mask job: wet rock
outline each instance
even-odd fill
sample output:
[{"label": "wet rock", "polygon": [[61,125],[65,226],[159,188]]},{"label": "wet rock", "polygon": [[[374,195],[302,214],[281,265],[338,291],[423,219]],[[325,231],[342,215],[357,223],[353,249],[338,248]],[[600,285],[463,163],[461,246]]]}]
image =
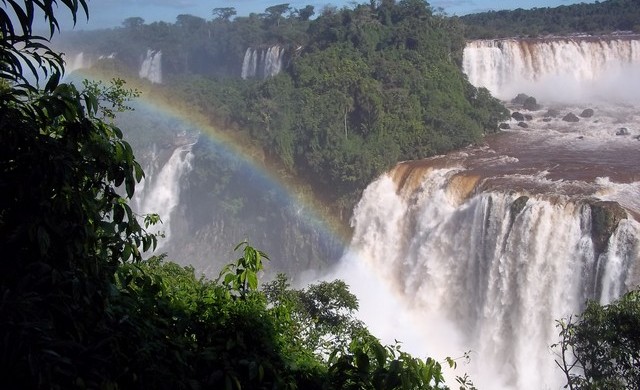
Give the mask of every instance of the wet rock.
[{"label": "wet rock", "polygon": [[525,114],[524,117],[527,121],[529,121],[533,119],[533,116],[528,114]]},{"label": "wet rock", "polygon": [[543,118],[543,120],[542,118],[543,122],[551,122],[552,120],[552,118]]},{"label": "wet rock", "polygon": [[521,104],[521,105],[525,104],[526,100],[531,97],[523,93],[519,93],[516,97],[511,100],[511,103],[517,104]]},{"label": "wet rock", "polygon": [[619,225],[620,221],[627,218],[627,214],[625,210],[619,203],[612,201],[604,201],[592,200],[587,202],[591,209],[591,220],[592,224],[591,231],[592,240],[596,254],[603,253],[607,249],[609,239]]},{"label": "wet rock", "polygon": [[593,116],[594,114],[594,110],[589,108],[584,110],[583,110],[581,114],[580,113],[580,117],[585,118],[589,118]]},{"label": "wet rock", "polygon": [[581,139],[580,140],[584,139],[584,136],[578,136],[577,139]]},{"label": "wet rock", "polygon": [[628,129],[624,127],[622,127],[617,129],[616,134],[618,136],[626,136],[630,134]]},{"label": "wet rock", "polygon": [[510,129],[511,129],[511,126],[507,123],[500,123],[499,125],[499,129],[503,130]]},{"label": "wet rock", "polygon": [[632,137],[637,140],[640,140],[640,135],[638,135],[636,136]]},{"label": "wet rock", "polygon": [[517,125],[522,128],[527,128],[529,127],[527,123],[523,122],[518,122],[518,124]]},{"label": "wet rock", "polygon": [[562,119],[563,121],[570,122],[579,122],[579,119],[575,114],[571,113],[567,113]]},{"label": "wet rock", "polygon": [[524,208],[530,197],[526,196],[521,196],[516,199],[513,202],[510,207],[510,215],[512,224],[515,218]]},{"label": "wet rock", "polygon": [[554,109],[549,109],[545,114],[544,116],[546,117],[550,117],[554,118],[560,115],[560,113],[558,110]]},{"label": "wet rock", "polygon": [[536,99],[533,97],[527,97],[523,103],[523,108],[530,111],[535,111],[540,109],[541,107],[542,106],[538,105]]},{"label": "wet rock", "polygon": [[525,120],[524,115],[519,112],[516,111],[511,114],[511,117],[517,121],[523,121]]}]

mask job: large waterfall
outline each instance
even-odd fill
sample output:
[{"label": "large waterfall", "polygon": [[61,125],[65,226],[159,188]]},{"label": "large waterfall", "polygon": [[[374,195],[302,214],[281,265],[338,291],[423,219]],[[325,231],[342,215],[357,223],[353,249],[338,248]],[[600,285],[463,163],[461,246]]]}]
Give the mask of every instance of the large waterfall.
[{"label": "large waterfall", "polygon": [[473,41],[468,44],[464,51],[464,70],[473,85],[486,87],[497,97],[508,99],[525,90],[531,95],[551,101],[571,101],[589,99],[609,99],[614,96],[618,99],[640,101],[640,41],[635,37],[622,37],[603,39],[584,37],[582,38],[559,38],[520,40],[513,39]]},{"label": "large waterfall", "polygon": [[139,72],[139,77],[147,79],[153,83],[162,83],[162,51],[155,51],[148,49],[140,67]]},{"label": "large waterfall", "polygon": [[266,48],[249,48],[246,50],[242,66],[241,75],[242,79],[255,78],[266,79],[266,78],[275,76],[282,70],[283,64],[283,58],[285,51],[283,47],[276,45]]},{"label": "large waterfall", "polygon": [[[561,388],[560,373],[556,369],[550,345],[556,341],[555,320],[580,311],[588,298],[607,303],[639,282],[637,263],[640,252],[640,225],[632,219],[621,219],[618,226],[608,239],[606,248],[599,248],[594,239],[597,235],[593,214],[600,206],[613,204],[555,195],[532,195],[527,192],[481,189],[483,182],[460,167],[436,168],[402,164],[369,186],[354,213],[355,231],[350,253],[382,275],[413,315],[414,330],[424,334],[424,345],[407,345],[414,352],[456,356],[467,350],[473,350],[471,372],[480,388],[509,388],[522,389]],[[443,326],[453,333],[445,347],[437,335],[443,331]],[[395,338],[404,338],[394,328]]]},{"label": "large waterfall", "polygon": [[[464,68],[473,84],[486,87],[505,101],[522,92],[537,97],[542,107],[531,112],[514,103],[509,108],[527,115],[505,123],[506,131],[487,137],[482,145],[425,160],[401,163],[367,187],[354,213],[352,243],[336,274],[350,283],[361,300],[363,319],[386,341],[405,340],[405,348],[418,355],[457,356],[472,350],[470,366],[461,366],[461,372],[469,372],[477,387],[487,389],[560,389],[564,383],[551,345],[559,340],[555,321],[580,312],[589,298],[606,304],[640,283],[640,116],[637,110],[640,94],[640,44],[634,39],[559,39],[535,40],[470,41],[465,51]],[[389,287],[391,303],[379,290]],[[562,120],[574,112],[575,121]]]}]

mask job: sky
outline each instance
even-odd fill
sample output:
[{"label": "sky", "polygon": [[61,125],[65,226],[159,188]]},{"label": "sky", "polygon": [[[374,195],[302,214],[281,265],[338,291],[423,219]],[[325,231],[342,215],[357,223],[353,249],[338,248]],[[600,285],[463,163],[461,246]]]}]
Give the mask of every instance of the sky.
[{"label": "sky", "polygon": [[[302,8],[308,5],[314,5],[316,12],[328,5],[333,5],[339,8],[350,7],[358,3],[368,3],[369,0],[354,1],[350,0],[246,0],[234,1],[212,0],[89,0],[89,20],[79,19],[76,29],[86,30],[115,27],[120,27],[123,20],[129,17],[141,17],[148,23],[159,21],[174,23],[178,14],[189,14],[208,19],[212,18],[212,9],[219,7],[233,7],[237,10],[238,16],[246,16],[251,13],[262,13],[267,7],[289,1],[291,8]],[[552,7],[577,3],[593,3],[593,0],[578,1],[566,0],[433,0],[428,2],[434,8],[442,7],[448,15],[460,15],[491,10],[513,9],[517,8]],[[61,24],[62,30],[69,30],[74,26],[68,21]]]}]

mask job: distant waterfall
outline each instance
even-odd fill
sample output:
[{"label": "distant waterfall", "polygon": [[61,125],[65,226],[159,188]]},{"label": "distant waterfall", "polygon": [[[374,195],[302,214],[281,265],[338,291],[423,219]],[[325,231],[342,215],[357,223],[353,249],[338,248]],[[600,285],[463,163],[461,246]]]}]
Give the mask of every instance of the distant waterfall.
[{"label": "distant waterfall", "polygon": [[281,72],[283,65],[283,57],[286,50],[282,47],[278,45],[260,49],[252,48],[248,48],[245,53],[242,66],[241,76],[243,79],[256,78],[265,79],[276,75]]},{"label": "distant waterfall", "polygon": [[[460,176],[461,168],[428,169],[404,174],[400,167],[370,184],[354,212],[353,223],[355,230],[350,252],[394,287],[398,295],[414,315],[412,321],[415,331],[424,335],[425,345],[406,344],[414,351],[453,355],[472,349],[472,379],[481,389],[561,389],[562,379],[549,346],[557,340],[555,320],[580,311],[587,297],[607,303],[639,282],[640,226],[636,221],[623,219],[609,240],[607,250],[597,257],[592,239],[591,207],[578,200],[540,196],[522,197],[518,192],[473,191],[477,178]],[[385,317],[402,315],[400,306],[396,306],[394,314],[378,312],[378,321],[386,321]],[[444,327],[456,334],[443,341],[436,326]],[[448,343],[446,351],[429,351],[429,346]],[[403,338],[395,328],[394,337]],[[359,278],[363,275],[352,275],[345,278]]]},{"label": "distant waterfall", "polygon": [[154,83],[162,83],[162,68],[161,64],[162,60],[162,51],[156,51],[148,49],[145,57],[140,67],[139,74],[139,78],[144,78]]},{"label": "distant waterfall", "polygon": [[463,68],[473,86],[485,87],[498,97],[507,100],[522,92],[550,101],[620,100],[640,102],[640,38],[571,38],[480,40],[469,42],[464,50]]},{"label": "distant waterfall", "polygon": [[160,215],[163,224],[155,227],[154,232],[163,232],[165,237],[159,240],[158,249],[168,242],[171,236],[171,214],[180,202],[181,184],[182,177],[192,169],[191,163],[193,156],[191,150],[193,144],[186,144],[175,148],[166,161],[162,161],[157,151],[153,153],[150,165],[145,169],[146,177],[138,186],[133,201],[136,212],[140,214],[156,213]]},{"label": "distant waterfall", "polygon": [[65,72],[67,75],[77,70],[81,69],[85,69],[91,67],[91,62],[86,59],[84,52],[80,52],[71,57],[65,56]]}]

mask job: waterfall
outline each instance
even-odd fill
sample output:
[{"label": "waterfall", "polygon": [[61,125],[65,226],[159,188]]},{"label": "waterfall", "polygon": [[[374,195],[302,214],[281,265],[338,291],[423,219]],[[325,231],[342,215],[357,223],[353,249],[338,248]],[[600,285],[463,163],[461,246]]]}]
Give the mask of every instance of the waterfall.
[{"label": "waterfall", "polygon": [[497,97],[507,100],[522,92],[549,101],[582,101],[589,100],[640,101],[640,39],[631,37],[603,38],[582,38],[570,38],[481,40],[469,42],[464,49],[463,67],[472,85],[486,87]]},{"label": "waterfall", "polygon": [[71,57],[65,56],[65,70],[66,76],[78,70],[83,69],[87,69],[92,66],[92,62],[90,58],[84,52],[80,52]]},{"label": "waterfall", "polygon": [[133,205],[136,212],[142,215],[152,213],[158,213],[162,220],[162,224],[154,228],[153,233],[162,232],[165,237],[158,240],[158,250],[169,242],[171,235],[171,216],[175,209],[180,204],[181,178],[192,169],[191,163],[193,156],[191,151],[193,144],[176,146],[167,160],[163,162],[155,148],[149,166],[145,169],[146,177],[138,186],[133,199]]},{"label": "waterfall", "polygon": [[[557,341],[556,320],[581,311],[587,298],[606,303],[619,296],[640,281],[637,268],[640,252],[640,223],[624,218],[609,240],[607,249],[599,254],[594,250],[591,206],[581,198],[574,198],[524,194],[514,191],[506,192],[483,189],[477,177],[460,175],[466,171],[461,167],[417,170],[405,175],[400,166],[369,185],[355,210],[353,220],[354,234],[348,258],[357,259],[376,271],[393,290],[399,303],[391,313],[380,312],[381,304],[376,300],[373,318],[365,318],[369,323],[388,322],[387,318],[411,315],[412,331],[421,335],[419,344],[407,344],[406,348],[421,355],[428,352],[439,356],[458,356],[467,349],[473,351],[470,373],[478,388],[497,389],[560,389],[563,383],[561,373],[556,367],[550,345]],[[366,301],[369,293],[384,287],[370,285],[358,296]],[[341,275],[356,284],[363,274]],[[403,336],[394,326],[392,336],[402,340]]]},{"label": "waterfall", "polygon": [[162,50],[155,51],[148,49],[145,57],[140,67],[139,74],[139,78],[144,78],[154,83],[162,83],[162,69],[161,65],[162,59]]},{"label": "waterfall", "polygon": [[273,46],[268,48],[265,54],[264,65],[264,78],[272,77],[280,73],[282,66],[282,57],[284,53],[284,49],[279,46]]},{"label": "waterfall", "polygon": [[72,56],[64,55],[65,63],[65,74],[69,75],[74,72],[81,69],[88,69],[92,67],[96,62],[104,60],[111,60],[116,57],[116,53],[111,53],[107,55],[102,54],[97,56],[95,55],[88,54],[84,52],[79,52]]},{"label": "waterfall", "polygon": [[275,76],[281,72],[283,65],[283,58],[286,50],[280,46],[276,45],[266,48],[262,48],[258,49],[254,48],[248,48],[245,53],[242,66],[241,77],[244,79],[260,77],[262,79],[264,79]]},{"label": "waterfall", "polygon": [[247,48],[243,61],[241,75],[242,79],[246,79],[250,78],[255,77],[257,69],[257,65],[256,50],[252,48]]}]

